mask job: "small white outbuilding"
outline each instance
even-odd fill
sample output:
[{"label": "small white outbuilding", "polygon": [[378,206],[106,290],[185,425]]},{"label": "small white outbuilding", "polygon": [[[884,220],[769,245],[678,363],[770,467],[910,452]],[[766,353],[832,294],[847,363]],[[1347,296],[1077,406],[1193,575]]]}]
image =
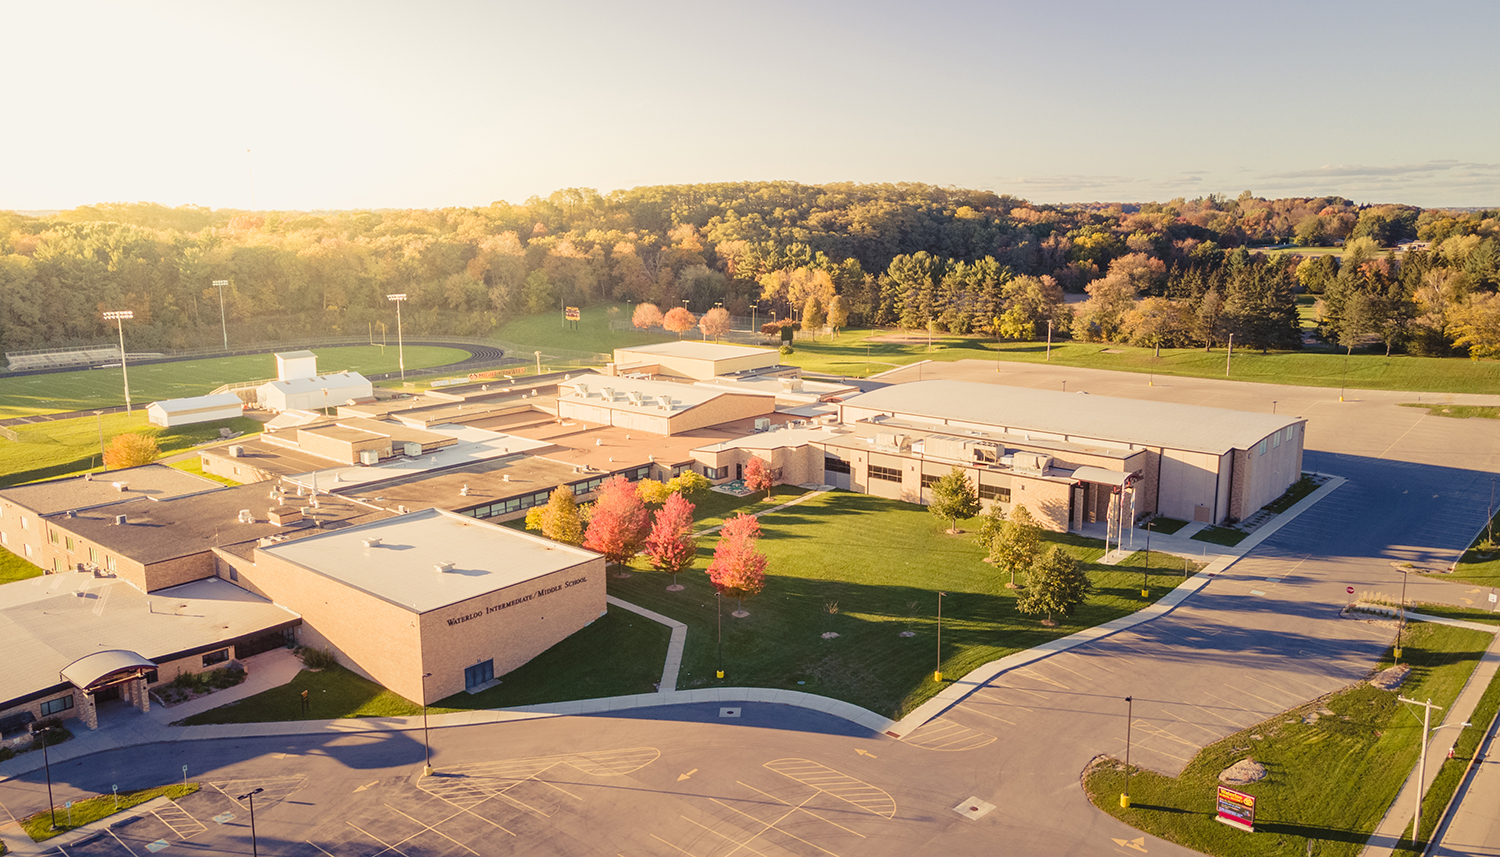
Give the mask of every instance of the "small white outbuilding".
[{"label": "small white outbuilding", "polygon": [[369,380],[354,371],[334,374],[267,382],[256,389],[259,407],[278,412],[297,409],[304,410],[316,410],[340,405],[355,399],[367,399],[373,395],[373,386]]},{"label": "small white outbuilding", "polygon": [[153,425],[169,427],[229,419],[242,416],[243,402],[234,392],[221,394],[165,400],[152,403],[147,408],[148,422]]}]

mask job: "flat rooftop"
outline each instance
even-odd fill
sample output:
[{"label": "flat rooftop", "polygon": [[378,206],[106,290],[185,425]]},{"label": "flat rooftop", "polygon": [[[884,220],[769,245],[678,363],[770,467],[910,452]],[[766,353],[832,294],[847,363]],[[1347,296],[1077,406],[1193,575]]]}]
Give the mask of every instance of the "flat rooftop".
[{"label": "flat rooftop", "polygon": [[[548,442],[557,446],[543,453],[546,458],[568,465],[577,465],[608,472],[651,463],[653,455],[657,464],[669,466],[693,461],[692,451],[754,433],[755,418],[748,418],[668,436],[662,436],[616,426],[608,426],[576,420],[556,421],[511,429],[514,434]],[[773,413],[766,416],[775,426],[784,424],[791,418]]]},{"label": "flat rooftop", "polygon": [[703,360],[721,360],[755,356],[775,356],[779,361],[779,352],[772,348],[745,346],[699,341],[681,340],[674,342],[669,342],[616,349],[617,360],[619,355],[648,355]]},{"label": "flat rooftop", "polygon": [[[578,473],[577,466],[534,456],[514,456],[509,458],[480,462],[432,474],[421,474],[371,487],[369,491],[358,492],[358,499],[394,511],[399,504],[412,509],[440,508],[447,509],[464,509],[514,497],[551,490],[561,485],[592,478],[589,473]],[[469,494],[462,494],[466,485]]]},{"label": "flat rooftop", "polygon": [[[674,382],[620,377],[603,377],[587,376],[580,380],[564,382],[559,386],[559,403],[570,402],[590,406],[663,415],[671,415],[732,393],[728,390]],[[660,404],[670,400],[671,410],[663,410]],[[632,400],[630,393],[638,394],[640,404]],[[612,392],[606,395],[606,388]]]},{"label": "flat rooftop", "polygon": [[[308,509],[308,497],[271,498],[271,483],[261,482],[230,488],[218,486],[220,490],[167,501],[143,499],[80,512],[73,518],[57,518],[55,524],[109,551],[147,565],[178,557],[191,556],[219,547],[275,535],[283,536],[318,531],[311,521],[315,520],[324,528],[348,526],[350,521],[387,513],[338,496],[319,495],[319,509]],[[299,525],[279,526],[268,522],[267,515],[272,506],[301,508],[308,522]],[[242,524],[238,519],[239,511],[248,509],[256,521]],[[114,523],[118,514],[127,517],[124,525]]]},{"label": "flat rooftop", "polygon": [[550,444],[515,435],[502,434],[472,427],[447,425],[434,428],[434,433],[455,438],[458,443],[433,451],[428,451],[418,458],[399,457],[373,466],[355,465],[328,467],[328,459],[317,459],[319,467],[293,475],[283,475],[283,481],[312,488],[315,480],[319,491],[337,491],[348,494],[351,487],[370,486],[405,477],[548,448]]},{"label": "flat rooftop", "polygon": [[996,427],[1017,435],[1032,432],[1056,435],[1055,439],[1076,443],[1091,440],[1221,454],[1233,449],[1247,449],[1279,429],[1306,421],[1300,417],[1054,391],[951,380],[933,380],[897,384],[844,400],[847,407]]},{"label": "flat rooftop", "polygon": [[80,657],[102,650],[125,649],[153,659],[296,623],[298,615],[215,577],[146,594],[121,579],[95,578],[91,573],[63,572],[6,584],[0,587],[0,647],[9,666],[0,672],[0,702],[60,685],[59,671]]},{"label": "flat rooftop", "polygon": [[[425,613],[594,560],[595,553],[453,513],[434,509],[399,516],[367,525],[262,548],[256,553],[274,556],[419,614]],[[366,547],[364,540],[380,538],[379,546]],[[439,563],[453,563],[449,570],[438,570]]]},{"label": "flat rooftop", "polygon": [[[222,484],[161,464],[150,465],[24,485],[0,490],[0,496],[43,515],[47,515],[146,498],[162,500],[223,489]],[[115,482],[124,483],[125,491],[114,487]]]}]

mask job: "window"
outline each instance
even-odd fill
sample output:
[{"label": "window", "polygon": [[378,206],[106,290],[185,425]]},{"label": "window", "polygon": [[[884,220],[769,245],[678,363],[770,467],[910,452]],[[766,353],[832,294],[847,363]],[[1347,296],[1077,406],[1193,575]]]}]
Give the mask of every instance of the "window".
[{"label": "window", "polygon": [[67,552],[71,553],[75,551],[75,544],[73,538],[70,536],[65,536],[65,548]]},{"label": "window", "polygon": [[978,495],[981,499],[996,500],[1003,503],[1009,503],[1011,500],[1011,488],[998,486],[981,484],[979,488]]},{"label": "window", "polygon": [[493,660],[488,660],[465,669],[465,689],[470,689],[494,680],[494,669]]},{"label": "window", "polygon": [[921,474],[921,487],[925,489],[929,489],[939,481],[941,477],[936,475],[928,474]]},{"label": "window", "polygon": [[1272,434],[1272,448],[1278,448],[1281,444],[1282,439],[1280,429],[1276,432]]},{"label": "window", "polygon": [[72,695],[70,694],[65,696],[45,701],[41,703],[40,710],[43,717],[53,715],[70,709],[74,707],[74,701]]},{"label": "window", "polygon": [[23,530],[29,530],[29,523],[27,517],[21,516],[20,521]]},{"label": "window", "polygon": [[8,534],[0,531],[0,545],[8,545]]},{"label": "window", "polygon": [[236,568],[232,565],[228,567],[229,580],[233,581],[238,581],[238,573]]},{"label": "window", "polygon": [[216,651],[204,654],[202,658],[202,664],[204,668],[224,662],[229,659],[229,651],[227,647]]},{"label": "window", "polygon": [[1264,438],[1263,440],[1259,442],[1258,449],[1258,454],[1263,455],[1267,452],[1267,442]]},{"label": "window", "polygon": [[144,673],[145,682],[148,684],[156,684],[159,680],[158,670],[151,670]]},{"label": "window", "polygon": [[851,473],[851,468],[849,462],[840,459],[829,457],[825,457],[825,470],[829,472],[847,474]]},{"label": "window", "polygon": [[54,557],[52,562],[53,568],[54,573],[60,573],[62,570],[62,563],[60,558]]},{"label": "window", "polygon": [[574,492],[576,497],[596,490],[601,486],[604,479],[602,476],[582,482],[575,483],[570,486]]},{"label": "window", "polygon": [[624,471],[622,474],[629,481],[635,482],[650,477],[650,465],[637,468],[633,470]]},{"label": "window", "polygon": [[90,547],[88,552],[90,562],[97,565],[99,561],[99,553],[97,549],[98,548]]},{"label": "window", "polygon": [[720,479],[727,478],[729,469],[727,465],[719,468],[714,468],[704,465],[703,472],[706,477],[712,479]]},{"label": "window", "polygon": [[902,481],[902,476],[901,471],[897,468],[890,468],[874,465],[869,465],[869,478],[877,480],[889,481],[898,483]]},{"label": "window", "polygon": [[106,556],[106,567],[108,571],[113,573],[117,570],[116,563],[116,558],[112,556]]},{"label": "window", "polygon": [[54,545],[60,544],[60,535],[56,529],[48,528],[49,541]]},{"label": "window", "polygon": [[33,556],[33,547],[28,543],[23,545],[23,549],[25,557],[30,558]]},{"label": "window", "polygon": [[683,473],[691,470],[691,465],[687,465],[675,465],[671,470],[671,477],[674,478],[681,475]]}]

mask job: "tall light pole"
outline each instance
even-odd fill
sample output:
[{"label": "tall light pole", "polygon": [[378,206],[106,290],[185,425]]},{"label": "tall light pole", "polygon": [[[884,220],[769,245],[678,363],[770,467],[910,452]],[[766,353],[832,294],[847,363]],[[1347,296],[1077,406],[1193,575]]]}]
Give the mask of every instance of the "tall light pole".
[{"label": "tall light pole", "polygon": [[400,371],[401,379],[404,383],[404,346],[402,330],[401,311],[401,304],[408,298],[404,292],[397,294],[387,294],[387,300],[396,303],[398,318],[398,360]]},{"label": "tall light pole", "polygon": [[756,326],[756,312],[759,304],[751,304],[750,307],[752,310],[752,327],[751,329],[752,335],[758,332],[758,328]]},{"label": "tall light pole", "polygon": [[1131,727],[1133,719],[1133,696],[1128,696],[1124,699],[1127,703],[1127,742],[1124,773],[1125,777],[1124,790],[1120,799],[1121,808],[1126,809],[1130,808],[1129,785],[1129,775],[1131,740]]},{"label": "tall light pole", "polygon": [[94,411],[96,416],[101,454],[101,466],[106,473],[108,466],[105,460],[105,449],[104,440],[102,432],[102,419],[103,409]]},{"label": "tall light pole", "polygon": [[724,679],[724,673],[722,659],[722,592],[716,589],[717,633],[717,664],[716,675],[718,679]]},{"label": "tall light pole", "polygon": [[430,753],[430,742],[428,728],[428,705],[426,697],[426,678],[431,677],[432,673],[428,672],[422,676],[422,697],[424,740],[424,753],[425,757],[424,776],[431,776],[433,772]]},{"label": "tall light pole", "polygon": [[215,280],[212,284],[218,288],[221,305],[221,327],[223,334],[223,341],[224,347],[227,351],[227,324],[225,312],[225,307],[223,291],[224,287],[228,285],[228,280]]},{"label": "tall light pole", "polygon": [[946,594],[944,591],[938,591],[937,620],[937,663],[934,675],[934,681],[938,682],[942,681],[942,672],[941,665],[942,661],[941,646],[941,626],[942,615],[941,611],[942,599]]},{"label": "tall light pole", "polygon": [[247,793],[239,796],[235,800],[249,800],[249,806],[250,818],[252,837],[252,853],[253,857],[258,857],[258,846],[256,834],[253,800],[254,795],[258,794],[263,792],[263,788],[257,788]]},{"label": "tall light pole", "polygon": [[1421,810],[1424,790],[1426,755],[1429,734],[1443,728],[1454,727],[1467,727],[1473,725],[1469,722],[1440,726],[1435,729],[1430,728],[1430,716],[1433,709],[1442,710],[1440,706],[1433,705],[1429,699],[1423,702],[1398,696],[1400,702],[1422,706],[1424,710],[1423,721],[1423,730],[1421,742],[1415,800],[1415,813],[1412,830],[1411,843],[1419,842]]},{"label": "tall light pole", "polygon": [[51,816],[50,829],[56,830],[56,818],[55,807],[50,776],[50,761],[47,750],[48,744],[48,735],[53,727],[50,725],[33,731],[41,739],[44,756],[44,763],[49,800],[49,805]]},{"label": "tall light pole", "polygon": [[1226,377],[1230,377],[1232,363],[1233,343],[1233,335],[1232,333],[1228,335],[1228,343],[1226,357]]},{"label": "tall light pole", "polygon": [[108,311],[103,313],[104,320],[116,320],[119,331],[121,365],[127,414],[131,413],[131,401],[126,363],[126,356],[123,338],[123,320],[133,319],[133,311],[126,310],[122,311]]}]

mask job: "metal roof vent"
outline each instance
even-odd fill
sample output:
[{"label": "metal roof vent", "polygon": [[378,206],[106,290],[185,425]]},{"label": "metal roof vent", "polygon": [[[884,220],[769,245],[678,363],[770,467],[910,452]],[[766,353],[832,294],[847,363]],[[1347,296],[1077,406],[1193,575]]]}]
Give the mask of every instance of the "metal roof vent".
[{"label": "metal roof vent", "polygon": [[381,545],[382,541],[380,537],[371,537],[362,539],[363,546],[367,548],[378,547]]},{"label": "metal roof vent", "polygon": [[128,490],[128,483],[123,481],[117,481],[112,483],[113,488],[120,492],[124,492]]},{"label": "metal roof vent", "polygon": [[125,525],[127,522],[127,515],[122,514],[114,516],[114,523],[117,525]]},{"label": "metal roof vent", "polygon": [[469,488],[466,482],[461,486],[460,493],[461,496],[469,496]]},{"label": "metal roof vent", "polygon": [[443,573],[453,570],[454,564],[455,563],[448,561],[437,562],[434,567],[436,572]]},{"label": "metal roof vent", "polygon": [[509,474],[502,474],[502,482],[509,482],[511,478]]}]

